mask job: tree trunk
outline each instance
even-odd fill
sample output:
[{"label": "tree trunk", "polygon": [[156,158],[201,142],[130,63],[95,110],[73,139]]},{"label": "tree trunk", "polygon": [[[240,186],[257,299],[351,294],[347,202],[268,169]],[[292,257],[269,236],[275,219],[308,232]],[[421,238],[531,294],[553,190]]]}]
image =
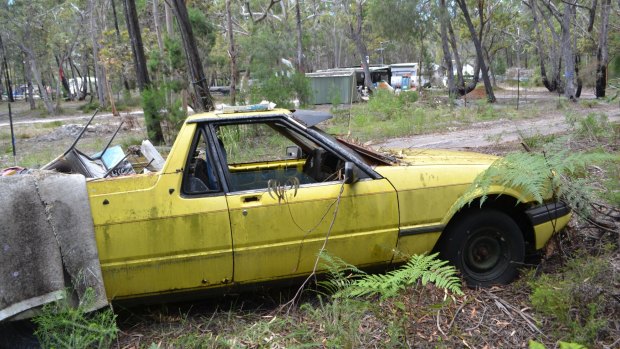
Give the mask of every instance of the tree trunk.
[{"label": "tree trunk", "polygon": [[299,73],[303,74],[305,71],[304,58],[302,40],[303,36],[302,35],[302,24],[301,19],[300,0],[296,0],[295,6],[296,14],[296,18],[297,40],[297,69]]},{"label": "tree trunk", "polygon": [[174,32],[173,23],[173,16],[171,7],[168,1],[164,1],[165,17],[166,31],[168,38],[172,38]]},{"label": "tree trunk", "polygon": [[183,0],[169,0],[172,4],[172,8],[178,23],[187,59],[192,81],[198,104],[195,108],[202,111],[210,111],[214,109],[213,101],[208,89],[207,83],[203,68],[189,19],[186,6]]},{"label": "tree trunk", "polygon": [[3,40],[2,42],[2,37],[0,34],[0,54],[2,54],[3,59],[3,63],[5,74],[5,81],[7,85],[7,93],[8,101],[11,102],[15,102],[12,89],[12,85],[10,77],[10,74],[8,66],[6,57],[6,53],[4,49]]},{"label": "tree trunk", "polygon": [[[124,0],[125,16],[133,54],[136,73],[137,82],[139,90],[143,92],[148,89],[152,88],[146,63],[146,60],[137,13],[134,0]],[[144,115],[148,135],[155,144],[162,144],[164,141],[163,132],[158,115],[147,115],[146,109]]]},{"label": "tree trunk", "polygon": [[[89,103],[92,103],[94,98],[95,93],[94,92],[90,76],[90,73],[88,64],[86,64],[86,76],[85,74],[88,84],[88,88],[90,92],[90,96]],[[86,55],[85,57],[85,61],[87,59]]]},{"label": "tree trunk", "polygon": [[565,74],[564,74],[566,81],[565,83],[564,96],[570,100],[574,101],[576,100],[575,93],[575,64],[570,32],[571,19],[575,16],[576,11],[575,6],[564,2],[564,12],[562,16],[561,29],[562,27],[562,39],[561,43]]},{"label": "tree trunk", "polygon": [[[459,90],[463,89],[465,85],[463,73],[463,66],[461,61],[455,34],[451,25],[450,21],[448,21],[447,24],[448,33],[450,34],[450,39],[449,41],[453,51],[454,55],[455,65],[456,63],[457,78],[456,85]],[[464,95],[463,93],[459,92],[460,95]],[[477,79],[477,73],[474,77]]]},{"label": "tree trunk", "polygon": [[85,68],[85,73],[83,77],[81,75],[79,76],[83,78],[81,79],[82,83],[80,87],[82,92],[81,93],[79,100],[84,100],[87,96],[89,89],[91,97],[89,103],[91,103],[93,98],[93,94],[92,87],[90,80],[90,75],[88,62],[89,62],[88,56],[88,52],[89,51],[85,50],[83,56],[83,65]]},{"label": "tree trunk", "polygon": [[77,72],[79,77],[81,78],[81,74],[77,68],[74,64],[72,59],[69,55],[68,60],[69,66],[70,68],[73,81],[72,85],[75,97],[75,99],[79,99],[80,95],[79,88],[77,80],[76,73]]},{"label": "tree trunk", "polygon": [[26,81],[27,88],[24,92],[25,97],[28,101],[29,102],[30,110],[35,110],[36,108],[36,104],[34,100],[34,95],[32,79],[32,75],[30,65],[26,63],[27,57],[25,53],[24,55],[24,77]]},{"label": "tree trunk", "polygon": [[[43,101],[46,108],[48,114],[54,114],[55,110],[54,106],[46,89],[46,87],[43,83],[41,74],[38,68],[38,66],[33,50],[21,43],[18,45],[24,54],[27,61],[27,64],[31,73],[31,80],[33,77],[39,87],[39,92],[40,96]],[[34,104],[34,99],[31,102],[31,110]]]},{"label": "tree trunk", "polygon": [[[62,87],[65,91],[66,92],[69,99],[72,100],[74,99],[68,82],[65,76],[64,70],[63,67],[64,62],[63,61],[59,59],[57,55],[55,55],[55,59],[57,63],[58,67],[58,73],[60,82],[62,85]],[[59,92],[58,90],[57,95],[57,97]]]},{"label": "tree trunk", "polygon": [[163,58],[164,51],[164,47],[162,35],[161,30],[161,24],[159,12],[159,0],[153,0],[153,18],[157,41],[160,54]]},{"label": "tree trunk", "polygon": [[561,74],[562,65],[561,48],[559,45],[561,44],[561,37],[557,33],[555,26],[551,21],[553,14],[551,13],[547,15],[543,14],[542,16],[552,36],[552,42],[545,41],[545,46],[549,48],[549,60],[551,64],[551,70],[550,74],[552,78],[551,85],[555,86],[555,90],[559,93],[564,93],[564,87],[562,83]]},{"label": "tree trunk", "polygon": [[124,0],[125,14],[126,21],[132,49],[138,87],[140,91],[144,91],[144,89],[150,87],[151,82],[149,76],[146,63],[146,58],[144,53],[144,49],[134,0]]},{"label": "tree trunk", "polygon": [[99,62],[99,46],[98,39],[99,27],[97,22],[96,9],[96,0],[90,0],[89,4],[91,17],[90,26],[91,38],[93,49],[93,57],[95,76],[95,80],[97,96],[99,104],[102,108],[106,106],[105,80],[106,80],[105,74]]},{"label": "tree trunk", "polygon": [[536,31],[536,45],[539,61],[541,76],[543,84],[549,92],[554,92],[557,88],[557,81],[553,80],[552,82],[548,79],[545,64],[544,49],[543,51],[542,37],[538,15],[538,11],[536,9],[536,2],[533,0],[529,0],[529,7],[532,13],[532,17],[534,26]]},{"label": "tree trunk", "polygon": [[444,62],[446,70],[447,78],[447,85],[450,97],[455,98],[457,93],[455,87],[454,74],[452,62],[452,56],[450,50],[448,41],[447,24],[449,20],[446,7],[446,0],[440,0],[440,30],[441,34],[442,48],[444,56]]},{"label": "tree trunk", "polygon": [[455,84],[456,93],[460,96],[463,96],[475,89],[479,80],[480,70],[479,60],[475,60],[474,73],[471,80],[466,86],[463,74],[463,67],[459,52],[455,34],[450,22],[449,20],[447,23],[447,27],[449,35],[449,41],[451,46],[453,50],[457,73],[457,80]]},{"label": "tree trunk", "polygon": [[421,91],[422,87],[422,76],[423,66],[424,44],[422,36],[420,36],[420,48],[418,58],[418,86],[417,88],[418,92]]},{"label": "tree trunk", "polygon": [[575,95],[576,98],[580,98],[581,93],[583,84],[581,77],[579,73],[581,61],[581,55],[576,53],[575,58],[575,65],[576,83],[577,85]]},{"label": "tree trunk", "polygon": [[230,60],[230,101],[231,105],[236,105],[236,93],[238,76],[237,61],[237,54],[235,46],[234,37],[232,17],[231,10],[231,0],[226,0],[225,6],[226,6],[227,33],[229,44],[229,50],[228,52]]},{"label": "tree trunk", "polygon": [[487,95],[488,102],[493,103],[496,101],[493,91],[492,85],[488,74],[488,70],[485,63],[484,58],[481,42],[473,24],[467,7],[466,0],[456,0],[463,13],[466,23],[471,35],[476,51],[477,60],[479,65],[482,72],[482,76],[485,87],[485,91]]},{"label": "tree trunk", "polygon": [[597,58],[596,81],[595,93],[597,98],[601,98],[605,97],[607,82],[608,49],[608,45],[607,41],[609,22],[609,13],[611,9],[611,0],[603,0],[601,7],[601,23],[599,35],[599,40],[597,50]]},{"label": "tree trunk", "polygon": [[364,84],[369,91],[372,91],[373,89],[372,81],[368,64],[366,57],[368,56],[367,49],[362,37],[363,11],[363,5],[362,1],[357,0],[356,23],[354,29],[353,23],[349,23],[349,26],[351,38],[354,42],[358,51],[358,53],[361,57],[361,64],[363,69],[364,75]]}]

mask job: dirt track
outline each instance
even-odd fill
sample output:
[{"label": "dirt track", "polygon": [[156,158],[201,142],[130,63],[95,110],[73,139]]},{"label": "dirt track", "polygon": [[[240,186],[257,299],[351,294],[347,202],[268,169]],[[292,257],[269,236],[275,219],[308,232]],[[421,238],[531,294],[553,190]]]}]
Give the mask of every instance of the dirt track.
[{"label": "dirt track", "polygon": [[[563,133],[568,130],[569,126],[564,115],[555,113],[543,118],[514,120],[502,119],[477,123],[469,128],[445,132],[419,135],[408,137],[391,139],[385,142],[374,144],[374,148],[428,148],[461,149],[475,148],[517,141],[523,136],[544,135]],[[613,106],[608,106],[595,111],[605,113],[608,117],[610,122],[620,123],[620,109]]]}]

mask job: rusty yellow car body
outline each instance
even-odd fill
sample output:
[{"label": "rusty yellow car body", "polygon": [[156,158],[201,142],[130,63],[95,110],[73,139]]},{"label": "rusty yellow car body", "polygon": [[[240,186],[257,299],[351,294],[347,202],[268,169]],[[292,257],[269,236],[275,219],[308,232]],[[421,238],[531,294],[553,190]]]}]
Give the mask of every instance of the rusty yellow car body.
[{"label": "rusty yellow car body", "polygon": [[[202,290],[291,278],[309,274],[315,267],[318,253],[324,244],[327,252],[357,266],[385,265],[402,261],[412,254],[441,250],[441,243],[449,245],[446,235],[468,210],[452,213],[455,202],[465,192],[476,176],[488,167],[497,157],[473,153],[433,150],[411,150],[403,152],[398,159],[388,158],[334,139],[318,130],[314,123],[325,118],[318,113],[297,114],[287,110],[226,114],[209,113],[190,116],[183,125],[161,171],[121,177],[89,180],[87,184],[106,292],[110,299],[124,299]],[[562,228],[571,216],[567,209],[556,210],[556,215],[535,220],[527,213],[536,210],[531,198],[523,197],[516,188],[492,187],[487,204],[509,216],[522,231],[524,252],[540,249],[554,232]],[[487,280],[469,279],[468,283],[481,285],[508,281],[494,276]],[[484,248],[494,239],[481,235]],[[277,158],[263,152],[287,153]],[[256,154],[256,161],[246,160]]]}]

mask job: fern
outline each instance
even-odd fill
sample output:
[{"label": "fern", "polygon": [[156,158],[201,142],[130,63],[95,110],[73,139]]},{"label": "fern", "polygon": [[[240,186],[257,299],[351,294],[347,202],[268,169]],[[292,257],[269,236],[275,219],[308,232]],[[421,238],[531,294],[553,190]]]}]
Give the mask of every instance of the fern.
[{"label": "fern", "polygon": [[478,175],[466,192],[460,197],[452,211],[453,213],[470,204],[477,196],[482,195],[480,202],[481,207],[488,197],[491,186],[496,185],[517,190],[526,198],[541,203],[548,199],[554,198],[563,200],[574,209],[585,208],[592,199],[595,188],[586,184],[587,169],[589,165],[617,161],[617,154],[612,154],[600,152],[574,152],[564,149],[553,149],[559,146],[555,144],[544,153],[513,153],[497,160],[486,170]]},{"label": "fern", "polygon": [[329,294],[338,295],[342,292],[347,289],[357,280],[367,275],[366,273],[355,266],[346,262],[340,258],[335,256],[332,256],[324,250],[318,255],[322,262],[322,267],[328,271],[328,276],[327,280],[319,281],[318,285],[322,288]]},{"label": "fern", "polygon": [[462,295],[460,280],[456,275],[456,270],[453,266],[447,265],[447,261],[437,259],[438,253],[431,255],[414,255],[405,265],[398,269],[384,274],[374,274],[366,275],[359,279],[354,281],[351,285],[342,291],[342,295],[349,297],[358,297],[372,295],[380,295],[383,299],[394,297],[407,287],[416,284],[419,280],[423,286],[429,283],[434,283],[436,287],[448,290],[457,294]]}]

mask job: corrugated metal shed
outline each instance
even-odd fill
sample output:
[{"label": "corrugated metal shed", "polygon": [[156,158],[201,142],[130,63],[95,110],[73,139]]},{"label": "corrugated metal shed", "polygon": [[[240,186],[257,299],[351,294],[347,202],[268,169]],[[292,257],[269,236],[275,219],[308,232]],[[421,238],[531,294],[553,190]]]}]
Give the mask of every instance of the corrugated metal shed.
[{"label": "corrugated metal shed", "polygon": [[321,71],[313,73],[307,73],[306,77],[310,78],[313,91],[314,104],[330,104],[334,99],[334,93],[340,94],[338,99],[340,103],[349,103],[358,101],[358,95],[357,97],[355,71],[351,69],[343,69],[341,70],[337,70]]}]

